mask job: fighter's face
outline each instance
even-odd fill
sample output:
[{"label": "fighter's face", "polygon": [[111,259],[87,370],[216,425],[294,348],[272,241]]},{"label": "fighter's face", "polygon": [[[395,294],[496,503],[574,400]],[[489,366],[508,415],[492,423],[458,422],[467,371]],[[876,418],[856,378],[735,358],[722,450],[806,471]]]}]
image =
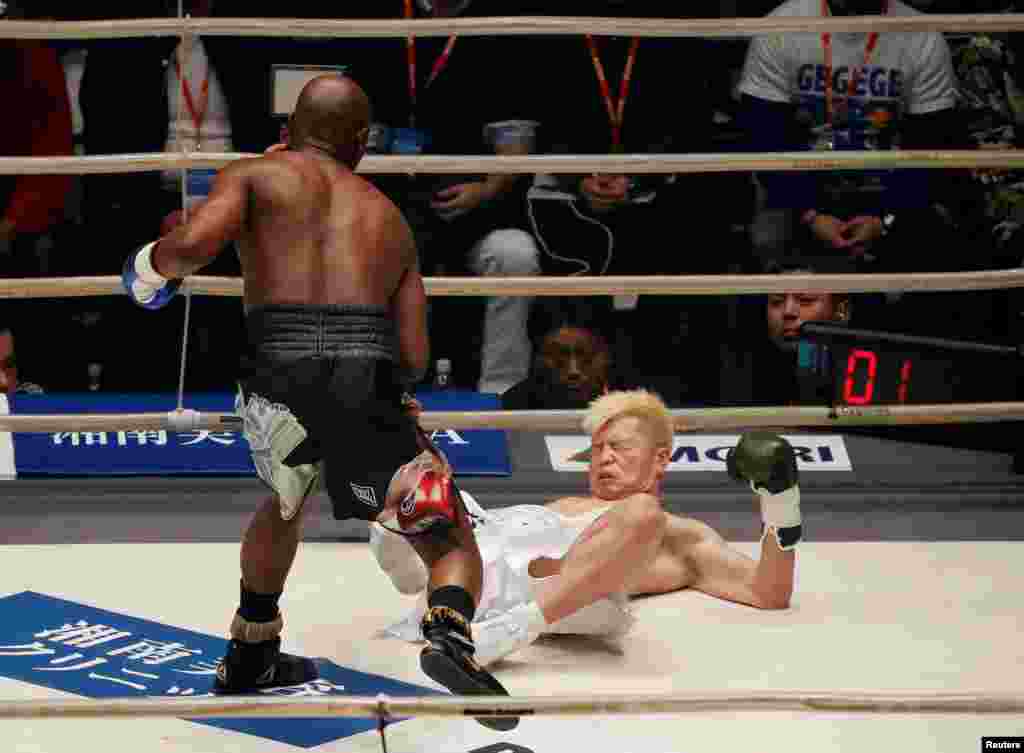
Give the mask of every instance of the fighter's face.
[{"label": "fighter's face", "polygon": [[592,495],[603,500],[619,500],[629,495],[644,492],[652,492],[657,482],[663,477],[669,458],[669,449],[656,447],[642,419],[632,416],[623,416],[609,422],[592,436],[589,477]]}]

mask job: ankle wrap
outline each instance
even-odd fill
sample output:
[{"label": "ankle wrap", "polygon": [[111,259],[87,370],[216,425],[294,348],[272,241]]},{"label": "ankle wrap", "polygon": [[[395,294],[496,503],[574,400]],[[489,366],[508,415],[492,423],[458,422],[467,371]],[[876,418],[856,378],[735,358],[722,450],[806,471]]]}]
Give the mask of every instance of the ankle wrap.
[{"label": "ankle wrap", "polygon": [[283,630],[283,619],[280,612],[275,619],[269,622],[250,622],[236,613],[230,627],[230,638],[249,643],[257,643],[277,638]]}]

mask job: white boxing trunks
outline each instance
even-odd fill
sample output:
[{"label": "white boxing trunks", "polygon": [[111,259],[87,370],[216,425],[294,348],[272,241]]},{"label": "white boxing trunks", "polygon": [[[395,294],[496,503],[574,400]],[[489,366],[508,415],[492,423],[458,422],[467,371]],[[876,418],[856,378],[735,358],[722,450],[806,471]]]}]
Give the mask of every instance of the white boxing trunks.
[{"label": "white boxing trunks", "polygon": [[[565,516],[545,506],[521,505],[487,511],[483,510],[469,494],[463,491],[462,495],[474,523],[475,533],[483,560],[484,572],[482,594],[473,622],[491,619],[519,605],[535,600],[549,578],[535,578],[528,573],[529,563],[539,557],[559,558],[565,555],[582,532],[609,508],[603,507],[578,516]],[[615,634],[623,632],[632,621],[626,594],[618,594],[609,599],[604,599],[551,626],[551,633]],[[406,618],[384,630],[385,634],[413,642],[422,640],[420,623],[426,608],[426,592],[421,590],[414,609]]]}]

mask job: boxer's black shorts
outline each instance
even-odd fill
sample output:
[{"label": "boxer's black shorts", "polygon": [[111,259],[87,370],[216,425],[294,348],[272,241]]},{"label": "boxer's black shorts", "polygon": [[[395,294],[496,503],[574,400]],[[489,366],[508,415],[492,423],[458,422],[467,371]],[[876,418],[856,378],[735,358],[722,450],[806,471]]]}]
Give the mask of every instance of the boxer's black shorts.
[{"label": "boxer's black shorts", "polygon": [[246,314],[247,345],[242,360],[239,381],[243,406],[254,398],[289,409],[308,434],[283,460],[285,466],[321,464],[320,484],[325,486],[336,518],[374,520],[382,512],[388,486],[396,470],[419,454],[416,424],[402,407],[403,389],[396,360],[397,348],[393,321],[384,307],[354,306],[269,305],[254,308]]}]

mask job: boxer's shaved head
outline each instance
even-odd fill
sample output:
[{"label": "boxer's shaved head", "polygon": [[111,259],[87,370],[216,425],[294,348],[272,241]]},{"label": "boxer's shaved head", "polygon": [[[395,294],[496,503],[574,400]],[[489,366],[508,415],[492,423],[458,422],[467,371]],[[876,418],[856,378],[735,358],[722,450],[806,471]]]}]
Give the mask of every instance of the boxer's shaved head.
[{"label": "boxer's shaved head", "polygon": [[306,84],[300,94],[289,124],[289,140],[292,150],[310,146],[326,151],[353,169],[365,152],[371,114],[369,99],[360,86],[352,79],[337,73],[317,76]]}]

